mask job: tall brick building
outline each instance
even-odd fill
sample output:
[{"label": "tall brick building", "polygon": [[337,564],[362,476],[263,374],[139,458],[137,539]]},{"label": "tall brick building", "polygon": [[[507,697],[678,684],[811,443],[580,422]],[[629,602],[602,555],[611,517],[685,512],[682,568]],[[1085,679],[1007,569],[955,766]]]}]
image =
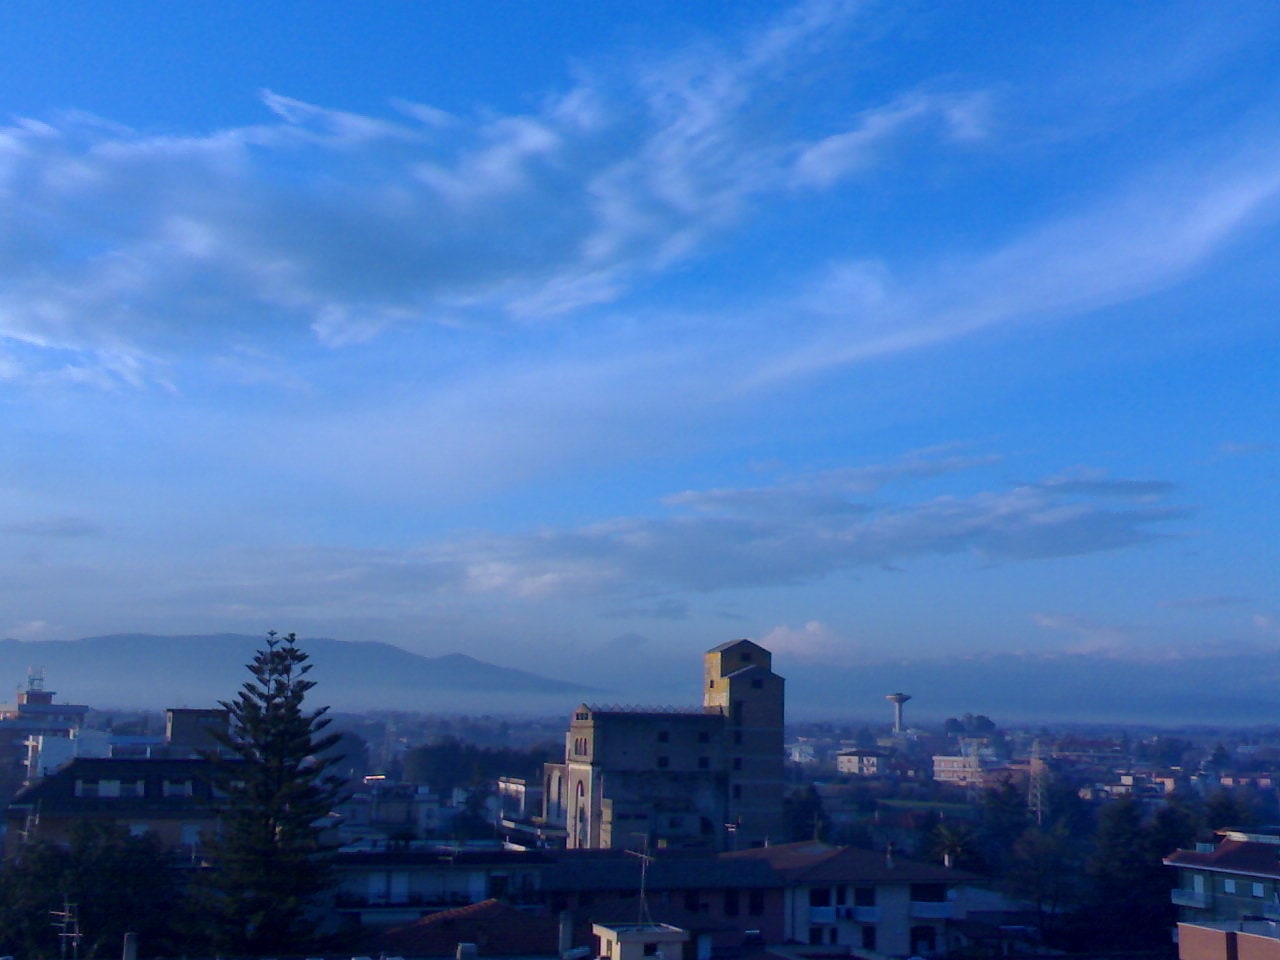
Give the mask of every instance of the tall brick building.
[{"label": "tall brick building", "polygon": [[547,826],[564,828],[568,848],[608,848],[634,846],[640,836],[668,846],[697,846],[720,850],[752,847],[785,840],[782,811],[783,789],[784,679],[772,671],[770,651],[747,639],[721,644],[704,654],[703,709],[695,711],[654,708],[610,708],[582,704],[576,709],[566,737],[565,762],[545,766],[543,819]]}]

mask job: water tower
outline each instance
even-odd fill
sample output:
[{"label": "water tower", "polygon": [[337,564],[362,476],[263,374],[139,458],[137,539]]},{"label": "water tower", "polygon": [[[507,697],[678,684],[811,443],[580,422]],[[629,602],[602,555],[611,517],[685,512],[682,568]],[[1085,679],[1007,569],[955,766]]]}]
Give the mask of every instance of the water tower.
[{"label": "water tower", "polygon": [[911,699],[911,695],[900,692],[896,692],[886,696],[886,699],[894,704],[894,735],[900,735],[903,731],[903,704],[907,701]]}]

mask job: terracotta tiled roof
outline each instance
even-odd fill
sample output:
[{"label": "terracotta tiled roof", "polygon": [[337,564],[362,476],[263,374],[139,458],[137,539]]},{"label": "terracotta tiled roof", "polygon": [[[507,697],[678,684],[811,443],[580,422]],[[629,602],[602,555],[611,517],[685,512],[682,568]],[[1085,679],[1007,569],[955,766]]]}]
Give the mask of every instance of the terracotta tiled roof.
[{"label": "terracotta tiled roof", "polygon": [[895,853],[891,858],[886,853],[852,847],[837,847],[815,841],[803,841],[722,854],[720,859],[734,861],[762,860],[784,875],[789,883],[830,884],[854,882],[883,883],[952,883],[978,881],[978,876],[967,872],[912,860]]},{"label": "terracotta tiled roof", "polygon": [[1223,839],[1212,852],[1201,852],[1189,850],[1178,850],[1163,860],[1166,865],[1199,868],[1237,874],[1280,878],[1280,845],[1247,840]]},{"label": "terracotta tiled roof", "polygon": [[470,905],[429,915],[411,924],[393,928],[370,938],[363,946],[370,955],[384,954],[411,957],[454,956],[458,943],[475,943],[479,956],[555,956],[558,951],[558,924],[555,918],[530,915],[497,900],[491,899]]},{"label": "terracotta tiled roof", "polygon": [[[696,889],[771,888],[782,886],[781,879],[769,864],[760,862],[728,862],[712,854],[660,856],[654,858],[647,871],[647,886],[651,891]],[[544,869],[541,889],[548,891],[639,891],[641,878],[641,864],[638,858],[619,855],[621,851],[599,851],[606,856],[591,856],[596,851],[565,851],[556,865]],[[578,853],[589,854],[585,856],[570,856]]]}]

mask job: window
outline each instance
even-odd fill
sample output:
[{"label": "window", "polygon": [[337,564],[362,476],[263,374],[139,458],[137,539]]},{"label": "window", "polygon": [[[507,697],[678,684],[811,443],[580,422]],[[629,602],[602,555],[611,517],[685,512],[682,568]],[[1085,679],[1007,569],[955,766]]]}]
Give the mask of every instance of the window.
[{"label": "window", "polygon": [[684,909],[689,912],[698,912],[700,905],[700,893],[696,890],[689,890],[684,892]]},{"label": "window", "polygon": [[843,886],[839,886],[835,888],[835,901],[837,906],[843,906],[847,904],[847,887]]},{"label": "window", "polygon": [[762,689],[764,684],[762,678],[752,678],[751,685],[753,689]]},{"label": "window", "polygon": [[165,780],[163,787],[163,795],[166,797],[190,797],[193,793],[193,788],[192,781],[188,780]]},{"label": "window", "polygon": [[854,891],[854,900],[855,906],[864,907],[874,907],[876,904],[876,889],[873,887],[857,887]]},{"label": "window", "polygon": [[724,891],[724,911],[726,916],[735,917],[739,915],[740,910],[739,891],[734,889]]},{"label": "window", "polygon": [[876,928],[871,925],[863,925],[861,928],[861,946],[863,950],[876,951]]},{"label": "window", "polygon": [[742,793],[742,788],[740,784],[734,784],[732,788],[732,795],[733,799],[741,799]]},{"label": "window", "polygon": [[77,780],[75,786],[75,795],[78,797],[97,797],[99,794],[99,782],[95,780]]},{"label": "window", "polygon": [[699,743],[708,743],[710,739],[710,735],[707,731],[703,731],[698,733],[697,739]]},{"label": "window", "polygon": [[120,797],[138,798],[144,796],[145,785],[145,781],[141,780],[134,780],[130,781],[122,781],[120,785]]},{"label": "window", "polygon": [[647,957],[655,957],[659,955],[659,944],[655,942],[649,943],[648,942],[644,944],[643,955]]},{"label": "window", "polygon": [[709,758],[704,756],[705,757],[699,757],[697,762],[698,768],[704,770],[709,769]]},{"label": "window", "polygon": [[586,712],[579,712],[574,715],[576,720],[584,721],[590,719],[590,714]]},{"label": "window", "polygon": [[735,745],[741,745],[743,742],[743,736],[742,731],[738,730],[734,732],[733,737],[733,741]]},{"label": "window", "polygon": [[1233,894],[1236,892],[1236,883],[1234,879],[1229,878],[1223,880],[1223,887],[1224,893]]},{"label": "window", "polygon": [[1264,897],[1264,884],[1259,882],[1254,882],[1252,885],[1252,893],[1253,897],[1258,898]]},{"label": "window", "polygon": [[99,780],[98,789],[98,796],[103,797],[118,797],[122,794],[120,789],[121,785],[119,780],[109,780]]},{"label": "window", "polygon": [[670,738],[669,731],[664,730],[657,733],[657,741],[661,743],[665,743],[669,742]]},{"label": "window", "polygon": [[668,768],[670,764],[669,757],[665,756],[659,756],[657,759],[656,764],[658,768],[663,769]]},{"label": "window", "polygon": [[735,757],[732,762],[732,769],[735,771],[742,771],[742,757]]},{"label": "window", "polygon": [[764,912],[764,892],[759,889],[751,889],[748,894],[748,913],[752,916],[761,916]]},{"label": "window", "polygon": [[811,907],[827,907],[832,905],[832,892],[830,888],[824,887],[815,887],[810,889],[809,894],[809,903]]},{"label": "window", "polygon": [[139,823],[133,823],[129,824],[129,835],[132,837],[142,837],[147,835],[150,831],[149,823],[141,822]]},{"label": "window", "polygon": [[916,883],[910,885],[910,899],[914,902],[946,902],[946,884],[924,883]]}]

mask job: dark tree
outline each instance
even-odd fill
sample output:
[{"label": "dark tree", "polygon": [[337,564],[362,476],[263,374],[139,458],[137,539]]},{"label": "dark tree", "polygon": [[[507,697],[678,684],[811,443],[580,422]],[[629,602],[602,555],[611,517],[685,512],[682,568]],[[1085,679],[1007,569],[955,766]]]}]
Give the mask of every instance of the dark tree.
[{"label": "dark tree", "polygon": [[1085,869],[1090,889],[1085,914],[1094,949],[1136,949],[1167,937],[1176,915],[1170,900],[1171,872],[1161,864],[1161,858],[1173,851],[1167,845],[1177,846],[1179,837],[1185,836],[1190,824],[1177,813],[1172,813],[1158,823],[1146,824],[1141,802],[1131,796],[1110,801],[1100,809],[1094,852]]},{"label": "dark tree", "polygon": [[321,840],[325,819],[342,796],[342,782],[326,773],[340,758],[328,752],[340,737],[325,734],[327,707],[308,711],[303,702],[315,683],[306,677],[312,667],[293,634],[280,638],[273,631],[248,668],[252,678],[244,684],[235,700],[221,702],[230,714],[230,733],[219,738],[224,751],[212,756],[216,786],[225,793],[220,833],[214,846],[214,867],[205,893],[212,945],[219,950],[251,955],[295,953],[313,936],[312,908],[317,898],[332,886],[330,851]]},{"label": "dark tree", "polygon": [[1047,829],[1035,825],[1028,827],[1014,843],[1007,871],[999,878],[1001,888],[1008,896],[1034,904],[1037,914],[1037,923],[1042,939],[1051,940],[1056,931],[1050,924],[1061,912],[1076,905],[1081,895],[1083,866],[1077,846],[1063,822],[1059,820]]},{"label": "dark tree", "polygon": [[998,873],[1007,868],[1014,844],[1031,822],[1030,813],[1025,795],[1009,779],[1005,779],[997,786],[988,788],[983,792],[980,803],[981,820],[979,830],[982,855],[990,868]]},{"label": "dark tree", "polygon": [[119,956],[125,932],[137,933],[139,957],[173,955],[179,948],[177,925],[181,901],[179,875],[170,856],[152,836],[130,837],[123,828],[113,823],[86,821],[74,826],[66,846],[42,840],[22,848],[18,856],[0,867],[0,948],[5,954],[32,957],[54,957],[61,952],[51,913],[72,905],[81,935],[80,957]]},{"label": "dark tree", "polygon": [[986,867],[979,851],[980,845],[977,833],[972,826],[962,821],[939,821],[930,832],[925,844],[925,852],[929,859],[965,870],[981,871]]},{"label": "dark tree", "polygon": [[811,784],[806,787],[792,790],[784,797],[783,808],[790,841],[822,840],[830,825],[824,810],[822,799],[815,787]]}]

